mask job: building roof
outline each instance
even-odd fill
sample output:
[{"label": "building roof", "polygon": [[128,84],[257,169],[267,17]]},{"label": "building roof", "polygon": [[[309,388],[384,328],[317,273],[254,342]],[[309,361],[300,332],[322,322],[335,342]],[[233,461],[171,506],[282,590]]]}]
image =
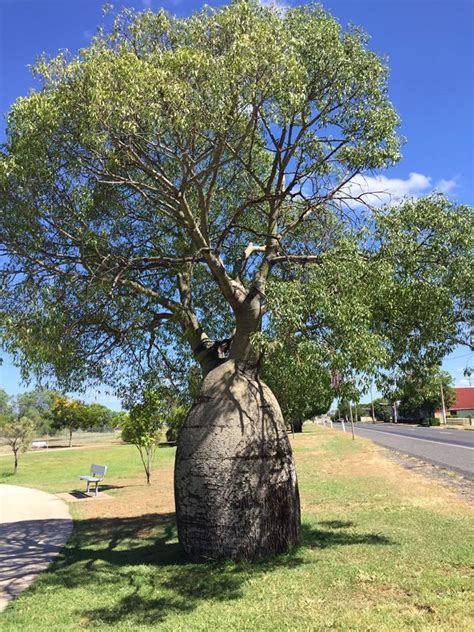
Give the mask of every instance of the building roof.
[{"label": "building roof", "polygon": [[455,387],[456,394],[456,398],[454,403],[448,409],[453,410],[474,409],[474,387]]}]

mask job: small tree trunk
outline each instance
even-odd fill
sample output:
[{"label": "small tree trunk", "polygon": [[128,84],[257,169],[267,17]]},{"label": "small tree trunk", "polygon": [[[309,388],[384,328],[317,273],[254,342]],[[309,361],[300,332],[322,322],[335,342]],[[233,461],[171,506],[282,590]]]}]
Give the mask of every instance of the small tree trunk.
[{"label": "small tree trunk", "polygon": [[13,474],[15,475],[17,471],[18,463],[18,452],[16,449],[14,452],[14,470]]},{"label": "small tree trunk", "polygon": [[146,473],[147,485],[150,485],[151,483],[151,455],[149,450],[147,450],[147,460]]},{"label": "small tree trunk", "polygon": [[73,429],[71,426],[69,429],[69,448],[73,447],[72,446],[72,439]]},{"label": "small tree trunk", "polygon": [[202,386],[200,396],[190,412],[179,437],[175,468],[175,496],[179,539],[187,554],[193,559],[253,559],[262,555],[279,553],[287,550],[297,542],[300,523],[299,495],[292,453],[280,408],[270,389],[236,360],[228,360],[207,374]]},{"label": "small tree trunk", "polygon": [[303,421],[299,420],[301,421],[294,421],[293,424],[293,428],[295,433],[302,433],[303,427]]}]

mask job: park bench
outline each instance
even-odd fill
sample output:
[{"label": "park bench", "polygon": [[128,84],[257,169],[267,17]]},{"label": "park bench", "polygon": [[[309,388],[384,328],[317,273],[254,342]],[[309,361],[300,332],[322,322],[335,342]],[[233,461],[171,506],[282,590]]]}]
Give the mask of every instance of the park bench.
[{"label": "park bench", "polygon": [[34,448],[46,448],[47,450],[48,446],[48,441],[43,440],[39,440],[37,441],[33,441],[31,445],[33,449]]},{"label": "park bench", "polygon": [[98,494],[98,485],[103,479],[106,475],[107,471],[107,465],[100,465],[92,464],[90,470],[90,475],[80,475],[78,479],[85,480],[87,484],[86,488],[86,492],[88,495],[90,488],[90,484],[95,482],[95,496],[99,495]]}]

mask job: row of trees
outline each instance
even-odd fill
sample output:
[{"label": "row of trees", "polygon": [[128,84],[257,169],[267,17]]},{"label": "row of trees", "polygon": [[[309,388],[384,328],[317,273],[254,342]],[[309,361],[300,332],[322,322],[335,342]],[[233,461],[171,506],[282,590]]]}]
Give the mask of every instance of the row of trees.
[{"label": "row of trees", "polygon": [[67,431],[69,435],[69,447],[72,447],[72,435],[75,430],[99,430],[112,429],[120,424],[123,414],[115,412],[100,404],[88,404],[76,399],[69,398],[56,391],[38,388],[32,391],[20,394],[14,397],[10,396],[4,389],[0,389],[0,438],[11,447],[14,457],[14,474],[18,468],[19,455],[27,450],[35,436],[53,435],[62,432]]},{"label": "row of trees", "polygon": [[[455,400],[456,394],[453,385],[453,378],[448,372],[440,370],[439,367],[431,367],[422,373],[416,374],[408,373],[400,377],[397,383],[388,382],[381,385],[381,390],[384,396],[373,400],[372,404],[364,404],[353,406],[353,415],[356,420],[363,416],[372,416],[381,421],[389,421],[394,418],[393,407],[397,405],[397,414],[400,418],[423,422],[432,419],[436,411],[442,409],[443,401],[447,410]],[[350,418],[350,402],[344,398],[337,406],[336,417]]]},{"label": "row of trees", "polygon": [[155,385],[155,388],[147,387],[129,401],[129,412],[115,412],[103,405],[95,403],[87,404],[77,399],[69,398],[53,390],[40,388],[11,397],[4,389],[0,389],[0,440],[9,445],[14,455],[14,473],[16,473],[20,455],[28,449],[34,437],[49,436],[66,431],[69,436],[69,447],[72,447],[72,435],[75,430],[104,431],[120,428],[124,442],[135,444],[138,449],[144,468],[148,485],[150,482],[155,449],[165,432],[168,441],[175,442],[189,408],[191,393],[189,385],[185,391],[178,394],[174,388]]}]

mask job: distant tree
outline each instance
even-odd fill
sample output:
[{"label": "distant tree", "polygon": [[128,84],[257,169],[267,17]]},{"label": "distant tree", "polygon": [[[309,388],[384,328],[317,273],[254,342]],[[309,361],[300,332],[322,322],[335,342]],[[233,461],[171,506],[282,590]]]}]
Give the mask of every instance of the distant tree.
[{"label": "distant tree", "polygon": [[374,412],[376,419],[380,421],[389,422],[391,418],[391,405],[386,399],[382,398],[378,398],[373,401]]},{"label": "distant tree", "polygon": [[4,389],[0,388],[0,416],[7,414],[10,410],[10,407],[11,397]]},{"label": "distant tree", "polygon": [[86,405],[82,402],[78,400],[68,398],[64,396],[56,396],[53,403],[51,414],[51,428],[55,430],[63,430],[65,429],[69,431],[69,447],[72,447],[72,435],[75,430],[86,427],[91,419]]},{"label": "distant tree", "polygon": [[444,401],[447,410],[455,400],[456,394],[455,390],[452,385],[453,381],[452,376],[447,372],[435,367],[425,373],[414,375],[407,375],[401,383],[398,383],[399,398],[400,400],[399,411],[402,416],[424,419],[433,417],[436,410],[442,409],[441,387],[443,389]]},{"label": "distant tree", "polygon": [[151,476],[156,447],[160,439],[165,424],[166,412],[166,403],[161,395],[151,389],[148,388],[144,390],[141,402],[134,405],[131,409],[128,416],[122,419],[122,438],[126,443],[131,443],[137,447],[144,467],[146,477],[147,485],[151,485]]},{"label": "distant tree", "polygon": [[82,428],[95,429],[102,431],[106,429],[112,429],[116,424],[116,419],[117,413],[116,413],[104,405],[96,403],[93,403],[88,405],[84,405],[84,408],[82,418]]},{"label": "distant tree", "polygon": [[[349,420],[351,416],[351,408],[350,403],[348,399],[342,399],[337,406],[337,412],[339,416],[347,420]],[[358,408],[356,412],[357,405],[352,404],[352,416],[354,421],[360,421],[361,412]]]},{"label": "distant tree", "polygon": [[33,438],[35,430],[35,421],[25,416],[17,416],[12,409],[9,413],[0,415],[0,431],[3,442],[11,447],[14,457],[14,469],[13,474],[16,474],[19,460],[19,455],[27,450]]},{"label": "distant tree", "polygon": [[19,394],[14,397],[9,396],[4,389],[0,389],[0,432],[4,441],[12,450],[14,457],[14,473],[16,473],[20,454],[27,450],[35,434],[44,432],[49,427],[51,408],[54,392],[39,388],[32,391]]},{"label": "distant tree", "polygon": [[272,349],[271,345],[263,364],[263,378],[274,393],[279,403],[286,422],[295,432],[302,432],[303,424],[307,419],[327,412],[334,397],[330,382],[330,375],[326,367],[321,366],[320,357],[313,343],[307,340],[297,341],[291,338],[284,341],[276,341]]},{"label": "distant tree", "polygon": [[49,432],[51,428],[52,414],[52,409],[55,399],[60,395],[57,391],[41,388],[36,389],[16,395],[16,403],[19,415],[28,417],[34,420],[37,433],[41,435]]}]

